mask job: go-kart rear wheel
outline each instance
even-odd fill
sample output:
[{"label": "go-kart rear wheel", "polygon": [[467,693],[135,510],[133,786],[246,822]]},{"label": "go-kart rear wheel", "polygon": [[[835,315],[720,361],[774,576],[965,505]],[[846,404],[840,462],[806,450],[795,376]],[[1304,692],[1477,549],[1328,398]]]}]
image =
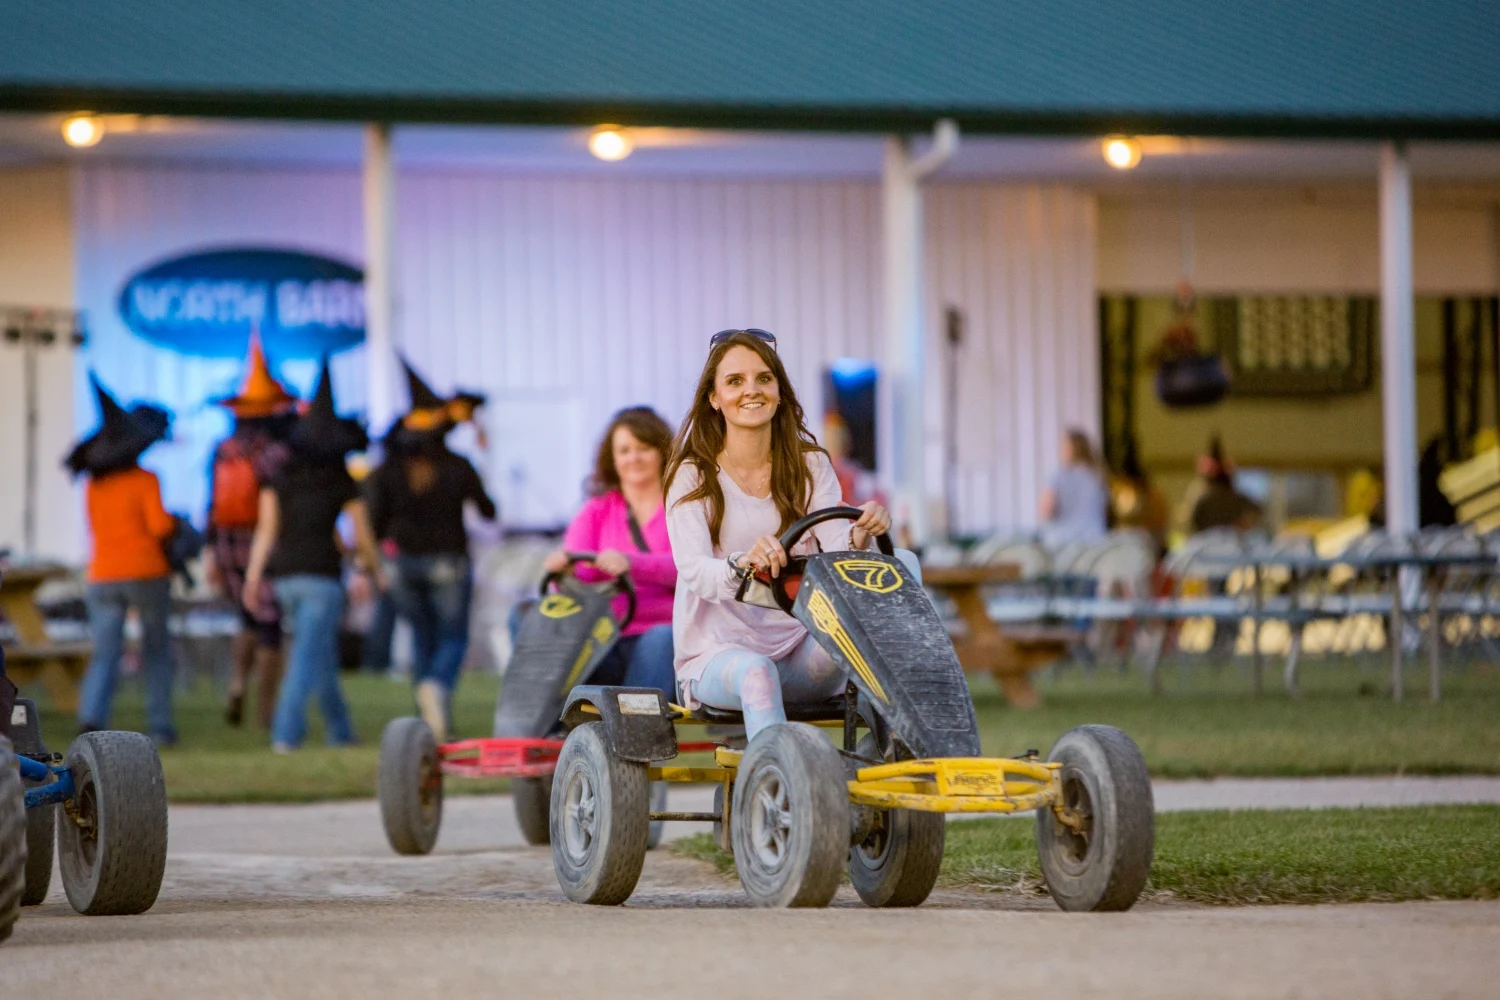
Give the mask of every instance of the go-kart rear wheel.
[{"label": "go-kart rear wheel", "polygon": [[554,773],[551,809],[551,848],[555,871],[564,894],[571,901],[599,905],[617,905],[631,896],[642,870],[647,846],[649,819],[647,765],[617,758],[609,749],[602,722],[590,722],[573,729],[565,742]]},{"label": "go-kart rear wheel", "polygon": [[828,905],[839,884],[849,843],[849,804],[841,756],[815,727],[792,723],[770,726],[752,740],[741,761],[734,789],[731,820],[734,854],[742,885],[753,904],[763,907],[820,907]]},{"label": "go-kart rear wheel", "polygon": [[1137,745],[1118,728],[1088,724],[1066,732],[1054,746],[1048,760],[1061,763],[1062,817],[1050,806],[1037,810],[1037,846],[1045,882],[1058,907],[1066,911],[1116,911],[1129,909],[1143,890],[1150,872],[1154,848],[1154,804],[1147,766]]},{"label": "go-kart rear wheel", "polygon": [[550,841],[550,823],[549,818],[553,781],[552,775],[538,778],[517,778],[512,781],[511,787],[515,816],[523,837],[528,845],[547,845]]},{"label": "go-kart rear wheel", "polygon": [[384,829],[389,843],[399,854],[420,855],[429,853],[435,844],[441,826],[443,799],[443,779],[436,741],[431,728],[421,718],[404,717],[390,720],[383,732],[378,767],[378,792]]},{"label": "go-kart rear wheel", "polygon": [[0,735],[0,942],[9,937],[18,916],[25,884],[27,857],[27,820],[24,802],[24,789],[10,742]]},{"label": "go-kart rear wheel", "polygon": [[158,753],[150,738],[135,732],[103,731],[81,734],[72,744],[65,760],[74,781],[73,811],[58,826],[58,855],[63,886],[73,910],[86,915],[138,914],[147,910],[156,902],[165,868],[168,834],[168,811],[163,774]]},{"label": "go-kart rear wheel", "polygon": [[54,859],[55,832],[58,807],[54,804],[33,808],[26,810],[26,837],[28,850],[25,874],[25,887],[21,900],[21,906],[33,906],[41,904],[49,891]]},{"label": "go-kart rear wheel", "polygon": [[[848,867],[851,882],[862,900],[871,907],[911,907],[920,905],[929,895],[937,879],[944,851],[946,823],[943,814],[901,809],[875,810],[868,835],[849,848]],[[868,734],[860,739],[856,752],[862,757],[879,760],[881,756],[875,736]]]}]

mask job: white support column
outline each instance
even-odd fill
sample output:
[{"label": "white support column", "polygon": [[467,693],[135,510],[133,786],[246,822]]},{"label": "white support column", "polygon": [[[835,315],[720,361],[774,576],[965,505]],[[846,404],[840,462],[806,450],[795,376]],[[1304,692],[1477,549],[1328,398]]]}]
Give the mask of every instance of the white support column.
[{"label": "white support column", "polygon": [[1380,299],[1386,521],[1388,530],[1394,534],[1407,534],[1418,529],[1418,508],[1414,338],[1414,299],[1412,265],[1412,218],[1410,173],[1405,147],[1399,143],[1387,143],[1380,152],[1380,244],[1381,276]]},{"label": "white support column", "polygon": [[925,380],[925,345],[923,300],[923,234],[921,181],[950,158],[958,145],[957,125],[945,118],[935,129],[933,146],[922,158],[913,158],[908,141],[897,137],[887,138],[882,178],[886,342],[883,368],[878,385],[879,419],[877,441],[882,478],[889,484],[895,519],[907,526],[913,545],[928,541],[929,499],[926,484]]},{"label": "white support column", "polygon": [[394,286],[395,264],[394,252],[395,178],[391,152],[391,130],[389,124],[379,123],[366,126],[363,174],[363,196],[365,239],[365,281],[367,384],[367,414],[372,435],[383,433],[397,411],[394,389],[395,345],[394,331],[395,295]]}]

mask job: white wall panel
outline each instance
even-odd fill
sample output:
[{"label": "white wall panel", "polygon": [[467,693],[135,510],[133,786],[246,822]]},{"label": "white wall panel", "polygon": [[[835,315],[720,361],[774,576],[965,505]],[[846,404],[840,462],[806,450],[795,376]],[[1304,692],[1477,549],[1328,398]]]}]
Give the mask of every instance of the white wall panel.
[{"label": "white wall panel", "polygon": [[[621,406],[649,403],[674,422],[684,413],[711,332],[729,326],[763,326],[776,332],[790,373],[814,419],[821,405],[821,371],[835,357],[874,357],[882,344],[878,187],[859,181],[634,180],[426,171],[400,173],[397,188],[397,341],[439,390],[461,385],[490,393],[492,451],[482,462],[512,521],[537,523],[562,517],[576,502],[599,428]],[[959,528],[974,531],[1032,521],[1038,492],[1056,460],[1058,432],[1066,425],[1096,426],[1098,403],[1092,303],[1094,222],[1091,198],[1063,188],[938,185],[930,189],[928,209],[932,485],[940,484],[942,308],[950,302],[966,310],[970,337],[963,361]],[[100,165],[82,170],[76,182],[78,295],[96,330],[88,356],[125,398],[155,397],[178,406],[178,441],[152,453],[173,507],[202,510],[207,447],[226,426],[222,415],[202,401],[230,387],[239,369],[234,362],[190,360],[153,348],[124,329],[113,303],[127,276],[159,259],[213,245],[256,244],[297,247],[358,262],[362,252],[358,177],[350,172],[162,169]],[[341,357],[335,372],[342,407],[362,407],[363,357],[358,350]],[[288,373],[305,390],[312,375],[305,364]],[[86,428],[95,417],[81,396],[77,416]]]},{"label": "white wall panel", "polygon": [[927,195],[930,483],[942,483],[941,430],[948,389],[944,331],[944,308],[956,305],[967,317],[966,341],[961,349],[958,384],[958,486],[954,526],[961,534],[1034,525],[1039,498],[1059,460],[1059,441],[1066,428],[1081,427],[1097,441],[1099,421],[1099,369],[1093,287],[1095,215],[1092,198],[1068,188],[979,185],[934,185]]},{"label": "white wall panel", "polygon": [[[87,313],[91,340],[78,365],[74,411],[80,434],[97,425],[96,405],[86,383],[90,365],[123,402],[152,398],[176,411],[172,441],[155,446],[142,462],[160,474],[167,509],[199,515],[207,504],[207,459],[213,443],[226,433],[230,422],[224,410],[205,401],[234,390],[241,368],[237,360],[191,358],[149,344],[126,329],[116,306],[120,290],[133,273],[163,259],[208,248],[239,245],[282,247],[323,254],[358,264],[363,255],[359,178],[345,171],[215,170],[105,165],[79,168],[74,180],[75,266],[78,306]],[[365,392],[362,347],[339,355],[333,368],[339,407],[352,411],[363,408]],[[306,396],[316,379],[315,362],[280,365],[281,374]]]}]

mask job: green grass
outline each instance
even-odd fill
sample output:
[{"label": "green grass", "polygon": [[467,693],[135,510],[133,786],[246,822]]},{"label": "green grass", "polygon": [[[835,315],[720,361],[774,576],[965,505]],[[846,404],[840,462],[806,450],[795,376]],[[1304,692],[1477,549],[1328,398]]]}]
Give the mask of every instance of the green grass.
[{"label": "green grass", "polygon": [[1032,747],[1045,754],[1062,731],[1087,722],[1118,726],[1137,740],[1154,775],[1168,777],[1500,773],[1500,671],[1479,664],[1446,673],[1443,700],[1428,702],[1424,675],[1414,667],[1406,678],[1407,700],[1396,704],[1383,694],[1386,664],[1312,661],[1303,664],[1303,697],[1293,701],[1280,690],[1278,676],[1268,679],[1266,695],[1254,696],[1242,665],[1196,669],[1181,675],[1175,666],[1166,666],[1166,694],[1153,697],[1137,674],[1121,677],[1113,668],[1099,668],[1089,677],[1071,666],[1053,681],[1044,672],[1038,685],[1042,706],[1032,711],[1011,710],[987,677],[972,680],[984,752],[1010,756]]},{"label": "green grass", "polygon": [[[309,711],[310,731],[302,750],[286,756],[270,753],[268,735],[251,723],[234,730],[223,722],[223,697],[204,684],[177,695],[175,713],[181,744],[161,754],[169,797],[174,802],[291,802],[368,797],[375,795],[379,738],[387,720],[414,712],[409,684],[366,675],[345,675],[344,686],[360,745],[353,748],[325,749],[321,721],[315,709]],[[498,684],[493,676],[466,676],[454,706],[459,735],[489,735]],[[73,718],[49,710],[44,695],[32,690],[41,710],[44,738],[51,749],[65,749],[77,730]],[[126,683],[118,698],[112,725],[121,728],[145,730],[145,720],[138,684]],[[505,780],[453,780],[445,784],[449,795],[503,791],[509,786]]]},{"label": "green grass", "polygon": [[[1500,672],[1479,665],[1449,672],[1442,702],[1427,702],[1419,667],[1408,678],[1409,699],[1399,705],[1380,694],[1384,665],[1310,662],[1304,665],[1304,697],[1293,702],[1278,690],[1254,697],[1241,667],[1199,668],[1184,674],[1168,666],[1166,695],[1152,697],[1139,677],[1101,668],[1087,676],[1076,667],[1038,678],[1042,707],[1027,712],[1010,709],[987,676],[972,681],[984,751],[1008,756],[1032,747],[1045,754],[1061,732],[1083,723],[1108,723],[1122,728],[1139,743],[1154,774],[1169,777],[1377,774],[1500,773]],[[370,676],[347,676],[345,686],[362,746],[345,750],[324,750],[315,711],[306,750],[284,757],[269,754],[266,735],[253,727],[232,731],[222,722],[222,696],[203,685],[178,695],[176,712],[182,745],[163,754],[170,797],[183,802],[305,801],[374,795],[379,736],[386,720],[412,711],[408,685]],[[491,676],[468,675],[461,685],[456,707],[459,731],[467,736],[489,733],[498,682]],[[139,685],[131,679],[122,685],[113,724],[125,728],[144,727]],[[73,719],[48,710],[44,694],[29,691],[42,704],[45,735],[53,748],[65,748],[75,732]],[[451,794],[503,791],[505,782],[452,781],[447,784]]]},{"label": "green grass", "polygon": [[[1498,898],[1500,889],[1500,806],[1442,806],[1404,808],[1173,813],[1158,815],[1155,860],[1146,893],[1194,902],[1227,905]],[[1033,822],[1028,817],[950,822],[939,886],[980,891],[1045,892],[1036,855]],[[716,849],[709,835],[704,834],[673,843],[674,852],[714,863],[723,873],[733,871],[733,859]]]}]

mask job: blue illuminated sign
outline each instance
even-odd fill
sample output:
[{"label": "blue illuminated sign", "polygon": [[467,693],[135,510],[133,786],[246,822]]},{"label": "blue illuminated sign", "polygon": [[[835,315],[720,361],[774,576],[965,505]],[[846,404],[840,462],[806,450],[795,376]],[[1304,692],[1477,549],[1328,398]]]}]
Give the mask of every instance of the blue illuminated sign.
[{"label": "blue illuminated sign", "polygon": [[277,359],[315,358],[361,344],[365,336],[365,314],[362,270],[337,260],[290,250],[239,248],[198,252],[160,262],[132,276],[119,293],[118,309],[130,330],[153,344],[187,355],[203,357],[243,357],[252,325],[258,327],[266,352]]}]

